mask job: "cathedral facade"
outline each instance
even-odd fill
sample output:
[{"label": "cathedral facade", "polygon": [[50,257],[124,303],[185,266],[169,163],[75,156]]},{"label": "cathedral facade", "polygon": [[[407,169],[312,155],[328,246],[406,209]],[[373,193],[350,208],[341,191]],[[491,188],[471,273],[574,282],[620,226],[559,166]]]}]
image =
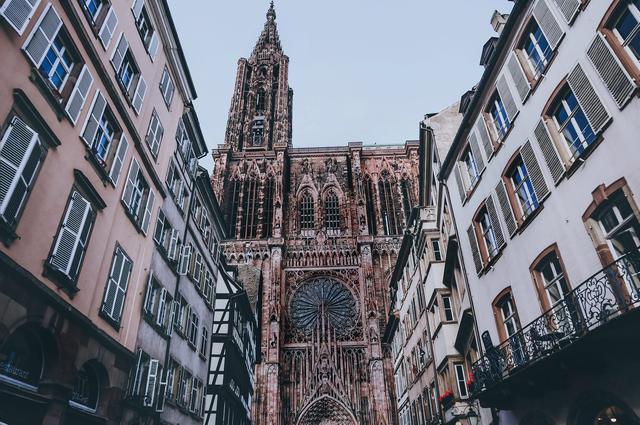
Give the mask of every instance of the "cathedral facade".
[{"label": "cathedral facade", "polygon": [[259,321],[258,362],[256,369],[255,396],[251,407],[254,425],[281,424],[396,424],[393,366],[389,350],[381,342],[390,307],[388,283],[401,244],[403,229],[418,198],[418,142],[407,142],[403,145],[368,147],[359,142],[340,147],[296,148],[292,142],[292,90],[288,84],[288,57],[284,54],[277,31],[275,10],[272,5],[267,14],[267,22],[249,59],[240,59],[225,140],[214,152],[215,167],[211,182],[225,214],[228,240],[222,246],[228,263],[237,267],[239,277],[252,299]]}]

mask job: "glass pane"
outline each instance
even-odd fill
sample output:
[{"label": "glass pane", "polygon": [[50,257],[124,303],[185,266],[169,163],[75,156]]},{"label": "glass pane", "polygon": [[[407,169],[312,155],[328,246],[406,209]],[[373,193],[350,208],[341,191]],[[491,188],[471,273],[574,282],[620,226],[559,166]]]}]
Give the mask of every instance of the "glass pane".
[{"label": "glass pane", "polygon": [[622,38],[625,42],[633,31],[638,22],[629,9],[627,9],[620,17],[618,21],[615,23],[615,27]]}]

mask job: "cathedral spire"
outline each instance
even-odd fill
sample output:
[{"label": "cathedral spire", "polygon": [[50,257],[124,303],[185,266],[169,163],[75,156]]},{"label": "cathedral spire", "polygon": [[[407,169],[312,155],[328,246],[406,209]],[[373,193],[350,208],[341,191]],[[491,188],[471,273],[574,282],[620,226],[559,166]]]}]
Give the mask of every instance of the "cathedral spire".
[{"label": "cathedral spire", "polygon": [[273,53],[282,53],[282,49],[276,23],[276,13],[274,3],[272,0],[270,6],[266,15],[267,21],[253,51],[252,57],[256,57],[260,55],[260,53],[266,54]]},{"label": "cathedral spire", "polygon": [[275,6],[274,8],[274,3],[275,2],[271,1],[269,11],[268,9],[267,16],[267,20],[270,21],[275,21],[276,17]]}]

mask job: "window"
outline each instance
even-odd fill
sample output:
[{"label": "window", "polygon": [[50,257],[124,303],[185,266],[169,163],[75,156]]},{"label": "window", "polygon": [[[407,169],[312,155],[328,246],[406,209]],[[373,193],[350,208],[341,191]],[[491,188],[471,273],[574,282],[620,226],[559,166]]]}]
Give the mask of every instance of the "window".
[{"label": "window", "polygon": [[455,320],[455,318],[453,308],[452,300],[450,295],[444,295],[442,296],[443,308],[443,317],[444,321],[450,322]]},{"label": "window", "polygon": [[178,295],[174,303],[174,307],[175,311],[174,316],[174,325],[176,329],[180,334],[184,336],[187,331],[189,325],[190,315],[190,308],[186,300],[182,295]]},{"label": "window", "polygon": [[16,116],[12,118],[0,141],[0,218],[11,229],[15,229],[17,222],[32,188],[45,155],[46,151],[39,138],[38,133],[29,127],[26,123]]},{"label": "window", "polygon": [[142,171],[136,159],[133,158],[128,173],[126,185],[123,192],[122,201],[130,218],[133,222],[143,233],[147,232],[155,197],[142,173]]},{"label": "window", "polygon": [[147,85],[134,58],[130,48],[129,43],[123,33],[121,35],[112,57],[111,61],[113,66],[116,71],[116,76],[120,85],[131,103],[136,114],[140,113],[147,89]]},{"label": "window", "polygon": [[181,174],[177,166],[176,166],[172,160],[169,165],[169,168],[166,181],[167,186],[176,204],[181,210],[184,209],[186,194],[187,189],[185,185]]},{"label": "window", "polygon": [[209,332],[206,326],[202,326],[201,334],[200,349],[199,348],[200,354],[204,357],[208,356],[207,355],[208,350]]},{"label": "window", "polygon": [[613,256],[617,259],[630,252],[635,251],[640,247],[640,223],[623,191],[620,190],[610,197],[610,201],[602,207],[599,214],[594,215],[597,221],[608,246]]},{"label": "window", "polygon": [[264,199],[263,210],[264,210],[262,230],[262,237],[267,238],[272,236],[273,228],[274,199],[275,187],[275,181],[274,176],[270,175],[267,179],[264,192]]},{"label": "window", "polygon": [[128,143],[122,134],[121,130],[118,126],[109,106],[103,95],[98,91],[95,96],[92,104],[91,111],[84,126],[81,137],[89,149],[92,157],[102,169],[110,170],[110,178],[114,183],[117,182],[128,147]]},{"label": "window", "polygon": [[[104,48],[106,49],[108,48],[113,37],[118,22],[118,18],[115,12],[114,8],[110,7],[100,29],[98,33],[99,38]],[[93,22],[95,19],[90,17]]]},{"label": "window", "polygon": [[480,213],[476,222],[479,227],[481,238],[480,238],[483,244],[489,258],[494,258],[497,254],[499,249],[497,240],[492,221],[489,215],[487,208],[485,207]]},{"label": "window", "polygon": [[143,309],[145,316],[152,325],[160,329],[165,335],[171,335],[171,325],[173,318],[173,309],[172,311],[173,300],[166,288],[162,287],[152,272],[150,272],[147,284],[146,294]]},{"label": "window", "polygon": [[400,217],[400,206],[398,202],[398,196],[396,182],[388,172],[383,171],[378,182],[378,192],[380,199],[380,208],[384,234],[387,235],[398,235],[402,234],[402,225]]},{"label": "window", "polygon": [[500,296],[498,300],[494,304],[494,310],[496,310],[496,319],[498,323],[498,329],[501,341],[505,341],[515,335],[520,329],[519,320],[512,295],[507,291],[504,295]]},{"label": "window", "polygon": [[154,60],[159,46],[159,39],[151,21],[149,12],[144,0],[134,0],[132,7],[132,11],[135,19],[136,27],[143,43],[152,61]]},{"label": "window", "polygon": [[553,54],[553,50],[549,44],[542,30],[533,18],[524,36],[521,48],[522,53],[526,59],[526,63],[532,75],[534,80],[537,80],[544,71],[550,61]]},{"label": "window", "polygon": [[258,213],[260,201],[259,197],[260,187],[260,177],[257,175],[251,175],[246,177],[244,184],[244,188],[242,200],[242,217],[240,231],[240,238],[249,239],[257,237],[258,233],[258,226],[260,222],[258,219]]},{"label": "window", "polygon": [[640,65],[640,0],[623,0],[619,3],[624,4],[618,13],[612,25],[612,29],[618,41],[623,47],[626,52],[634,59],[637,65]]},{"label": "window", "polygon": [[440,242],[438,239],[432,239],[431,242],[435,261],[443,261],[441,249]]},{"label": "window", "polygon": [[503,102],[499,94],[496,94],[489,105],[489,114],[491,123],[497,139],[497,141],[503,140],[507,133],[511,125]]},{"label": "window", "polygon": [[69,47],[70,43],[63,32],[58,32],[58,35],[56,36],[46,52],[39,69],[40,71],[58,91],[61,91],[69,76],[74,66],[74,59]]},{"label": "window", "polygon": [[324,201],[325,217],[325,225],[328,230],[339,231],[340,229],[340,208],[339,201],[338,197],[334,191],[330,191],[326,196]]},{"label": "window", "polygon": [[34,330],[24,324],[7,337],[0,349],[0,378],[16,381],[35,386],[40,380],[44,365],[43,349],[40,338]]},{"label": "window", "polygon": [[169,107],[172,101],[174,94],[175,90],[175,86],[171,78],[168,68],[165,65],[159,86],[160,92],[161,92],[166,105]]},{"label": "window", "polygon": [[480,174],[477,164],[476,160],[470,147],[468,147],[463,153],[460,160],[463,172],[464,186],[467,190],[475,185],[479,178]]},{"label": "window", "polygon": [[367,214],[367,222],[368,230],[370,235],[377,235],[377,225],[375,205],[376,205],[375,193],[373,183],[370,177],[367,176],[365,183],[365,191]]},{"label": "window", "polygon": [[93,367],[86,363],[85,363],[77,373],[69,404],[74,407],[78,406],[92,411],[96,410],[100,387],[100,382],[96,372]]},{"label": "window", "polygon": [[89,18],[92,24],[95,24],[100,13],[103,7],[103,0],[79,0],[82,7],[86,14]]},{"label": "window", "polygon": [[197,344],[197,339],[199,324],[199,317],[195,311],[191,311],[189,327],[188,332],[188,339],[191,345],[195,347]]},{"label": "window", "polygon": [[161,251],[167,258],[169,260],[174,264],[178,262],[182,242],[179,235],[179,231],[173,228],[166,217],[162,210],[159,210],[154,235],[154,240]]},{"label": "window", "polygon": [[302,230],[313,230],[315,226],[315,214],[314,201],[313,197],[310,192],[306,191],[301,195],[300,201],[300,225]]},{"label": "window", "polygon": [[102,306],[100,311],[103,316],[114,325],[119,325],[122,318],[123,309],[130,276],[133,265],[132,261],[120,247],[117,247],[114,253],[111,268],[106,287]]},{"label": "window", "polygon": [[454,363],[454,367],[456,378],[456,382],[459,396],[462,400],[468,398],[469,394],[466,381],[467,383],[465,368],[464,363]]},{"label": "window", "polygon": [[80,193],[74,190],[70,198],[50,256],[48,262],[48,267],[57,274],[70,283],[75,283],[78,277],[86,248],[95,216],[94,211],[89,201],[83,197]]},{"label": "window", "polygon": [[164,133],[164,129],[157,113],[154,108],[152,114],[147,133],[146,140],[148,146],[153,156],[157,157]]},{"label": "window", "polygon": [[151,358],[147,353],[139,349],[137,357],[136,366],[131,372],[130,383],[128,390],[128,397],[141,403],[142,407],[152,407],[157,400],[158,393],[161,386],[160,381],[162,374],[162,367],[159,363],[159,360]]},{"label": "window", "polygon": [[551,110],[552,118],[558,132],[564,139],[571,155],[571,161],[582,155],[588,146],[596,140],[596,136],[585,114],[580,106],[574,93],[568,86],[554,101]]},{"label": "window", "polygon": [[538,261],[533,268],[534,281],[536,282],[544,311],[554,309],[562,302],[569,291],[569,287],[565,275],[558,253],[554,246],[553,250]]},{"label": "window", "polygon": [[529,216],[539,205],[539,204],[532,182],[522,158],[518,157],[513,164],[508,172],[508,177],[513,189],[518,206],[522,217],[525,218]]},{"label": "window", "polygon": [[409,182],[406,178],[401,180],[401,186],[403,206],[405,216],[405,220],[408,225],[412,207],[414,203],[413,202],[412,186],[410,180]]}]

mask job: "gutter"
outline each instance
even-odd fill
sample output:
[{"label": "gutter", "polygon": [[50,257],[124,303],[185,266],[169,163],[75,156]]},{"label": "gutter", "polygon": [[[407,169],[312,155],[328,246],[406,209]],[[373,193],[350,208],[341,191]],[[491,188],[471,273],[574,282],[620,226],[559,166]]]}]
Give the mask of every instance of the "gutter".
[{"label": "gutter", "polygon": [[442,164],[438,177],[439,181],[444,181],[448,177],[455,159],[458,146],[462,143],[462,138],[471,127],[470,123],[475,114],[475,109],[479,106],[481,95],[487,88],[492,79],[491,78],[493,73],[501,62],[499,61],[502,51],[506,46],[510,39],[509,34],[515,27],[520,17],[530,4],[531,0],[517,0],[503,29],[495,49],[489,62],[477,87],[476,92],[463,118],[462,122],[446,157]]}]

